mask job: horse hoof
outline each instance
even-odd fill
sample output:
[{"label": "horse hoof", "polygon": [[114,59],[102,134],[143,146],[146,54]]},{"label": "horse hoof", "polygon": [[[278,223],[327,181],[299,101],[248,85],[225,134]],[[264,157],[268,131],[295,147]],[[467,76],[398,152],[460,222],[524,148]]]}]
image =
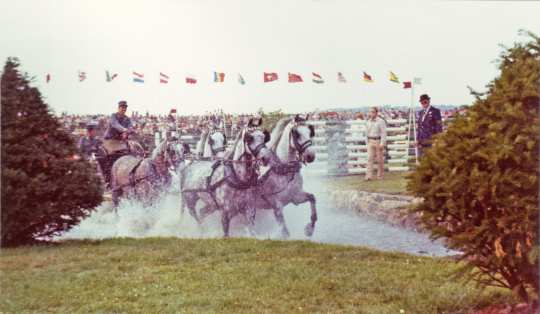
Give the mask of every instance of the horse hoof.
[{"label": "horse hoof", "polygon": [[310,223],[308,223],[305,228],[305,234],[307,237],[311,237],[313,235],[314,231],[314,226]]},{"label": "horse hoof", "polygon": [[288,230],[284,230],[283,232],[282,230],[281,237],[281,238],[285,240],[289,238],[290,236],[290,232],[289,234]]}]

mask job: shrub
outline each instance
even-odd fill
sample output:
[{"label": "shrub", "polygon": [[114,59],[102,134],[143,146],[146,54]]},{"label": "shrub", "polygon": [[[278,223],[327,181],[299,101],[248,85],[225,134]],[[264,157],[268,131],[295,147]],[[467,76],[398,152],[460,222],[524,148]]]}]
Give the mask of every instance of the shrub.
[{"label": "shrub", "polygon": [[414,194],[423,198],[425,202],[411,211],[421,213],[423,225],[432,232],[433,237],[445,237],[449,247],[464,252],[462,259],[468,262],[466,272],[481,284],[506,287],[512,289],[525,301],[538,300],[538,276],[539,262],[538,253],[539,183],[538,179],[540,126],[539,108],[540,74],[540,38],[529,32],[532,39],[525,43],[517,43],[511,48],[505,48],[500,57],[499,63],[500,75],[487,85],[489,91],[484,94],[474,93],[477,99],[466,115],[457,117],[446,132],[435,137],[434,146],[429,150],[408,182],[408,189]]}]

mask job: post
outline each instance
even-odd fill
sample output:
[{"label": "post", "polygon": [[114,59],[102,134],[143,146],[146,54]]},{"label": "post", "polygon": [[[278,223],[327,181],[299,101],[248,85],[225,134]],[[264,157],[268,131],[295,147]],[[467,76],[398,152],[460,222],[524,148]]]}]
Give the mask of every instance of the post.
[{"label": "post", "polygon": [[416,127],[416,115],[414,111],[414,105],[413,107],[414,101],[414,88],[416,84],[413,79],[413,81],[411,91],[411,111],[413,127],[413,137],[415,145],[415,162],[417,166],[418,164],[418,148],[417,144]]}]

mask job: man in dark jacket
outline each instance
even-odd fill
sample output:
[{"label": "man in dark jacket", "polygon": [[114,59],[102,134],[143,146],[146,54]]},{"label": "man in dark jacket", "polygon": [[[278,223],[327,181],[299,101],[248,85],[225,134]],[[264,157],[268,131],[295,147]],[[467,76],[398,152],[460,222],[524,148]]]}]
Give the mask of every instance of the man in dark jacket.
[{"label": "man in dark jacket", "polygon": [[442,120],[440,110],[436,108],[431,106],[430,101],[430,97],[426,94],[420,95],[420,102],[423,109],[418,112],[417,119],[417,123],[416,146],[418,150],[418,156],[420,157],[424,154],[426,149],[432,146],[432,137],[436,134],[442,132]]},{"label": "man in dark jacket", "polygon": [[96,133],[97,125],[93,124],[88,124],[86,128],[87,128],[87,135],[80,138],[78,145],[79,150],[86,159],[90,159],[93,154],[97,155],[99,151],[99,148],[102,144],[101,139],[97,138]]}]

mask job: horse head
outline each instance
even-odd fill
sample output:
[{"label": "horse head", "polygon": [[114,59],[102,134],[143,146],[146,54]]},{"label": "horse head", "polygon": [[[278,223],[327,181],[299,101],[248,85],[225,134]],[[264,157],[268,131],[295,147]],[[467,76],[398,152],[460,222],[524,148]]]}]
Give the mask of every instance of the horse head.
[{"label": "horse head", "polygon": [[306,123],[305,120],[295,120],[295,124],[291,129],[289,142],[290,148],[295,150],[298,154],[299,160],[305,162],[310,163],[315,160],[315,152],[312,147],[312,140],[315,135],[315,131],[314,126]]},{"label": "horse head", "polygon": [[[207,141],[207,145],[205,145],[205,151],[202,157],[217,157],[222,158],[224,154],[227,144],[227,139],[225,135],[222,131],[216,130],[208,134]],[[206,155],[210,154],[210,156]]]},{"label": "horse head", "polygon": [[270,142],[270,133],[266,130],[257,129],[253,129],[245,132],[243,138],[245,148],[245,152],[256,158],[262,161],[264,165],[267,165],[271,155],[271,151],[266,147],[266,143]]}]

